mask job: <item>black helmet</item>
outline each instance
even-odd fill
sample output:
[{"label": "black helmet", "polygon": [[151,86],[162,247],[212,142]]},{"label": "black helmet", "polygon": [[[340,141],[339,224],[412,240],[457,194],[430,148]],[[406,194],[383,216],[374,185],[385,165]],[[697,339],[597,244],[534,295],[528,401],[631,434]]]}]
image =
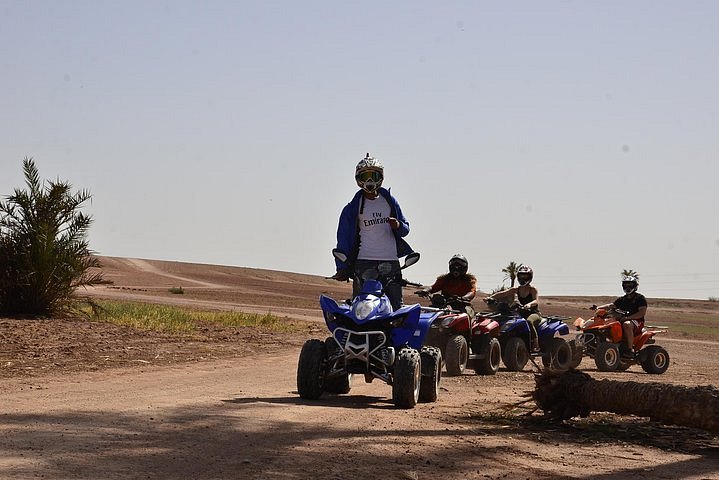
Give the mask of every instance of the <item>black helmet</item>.
[{"label": "black helmet", "polygon": [[622,280],[622,288],[626,295],[637,291],[638,286],[638,282],[636,276],[624,276]]},{"label": "black helmet", "polygon": [[533,272],[532,268],[526,265],[520,265],[517,271],[516,278],[520,285],[521,286],[531,283],[533,276]]},{"label": "black helmet", "polygon": [[450,273],[456,273],[460,275],[466,274],[468,270],[468,263],[467,258],[460,254],[454,254],[449,261],[449,269]]}]

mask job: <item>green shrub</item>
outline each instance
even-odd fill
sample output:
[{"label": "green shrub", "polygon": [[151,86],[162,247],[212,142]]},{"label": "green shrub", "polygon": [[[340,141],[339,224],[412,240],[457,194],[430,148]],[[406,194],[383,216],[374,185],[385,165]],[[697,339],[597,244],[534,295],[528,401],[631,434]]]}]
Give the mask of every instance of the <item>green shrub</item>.
[{"label": "green shrub", "polygon": [[0,200],[0,313],[14,315],[53,315],[65,313],[72,310],[72,295],[78,287],[96,284],[102,281],[101,273],[90,269],[100,267],[99,261],[92,255],[86,237],[93,218],[80,212],[79,208],[92,197],[87,190],[71,193],[71,186],[68,182],[54,181],[41,182],[37,168],[31,158],[25,158],[23,164],[27,190],[16,189],[4,202]]},{"label": "green shrub", "polygon": [[184,294],[184,290],[183,287],[179,286],[180,287],[172,287],[168,289],[169,292],[175,294]]}]

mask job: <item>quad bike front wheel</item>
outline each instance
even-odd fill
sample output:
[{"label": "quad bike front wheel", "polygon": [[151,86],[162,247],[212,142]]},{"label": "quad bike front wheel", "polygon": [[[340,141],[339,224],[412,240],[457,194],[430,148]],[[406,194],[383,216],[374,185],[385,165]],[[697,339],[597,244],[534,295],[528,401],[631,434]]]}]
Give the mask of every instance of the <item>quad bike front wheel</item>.
[{"label": "quad bike front wheel", "polygon": [[504,363],[508,370],[513,371],[521,371],[527,363],[529,359],[529,353],[526,345],[523,339],[518,337],[511,337],[506,343],[506,344],[502,350],[502,358]]},{"label": "quad bike front wheel", "polygon": [[467,364],[469,351],[466,339],[463,335],[458,334],[450,336],[447,342],[445,363],[448,376],[456,376],[462,374]]},{"label": "quad bike front wheel", "polygon": [[598,370],[606,372],[615,371],[619,368],[620,362],[620,354],[618,345],[605,341],[598,344],[594,356],[594,360]]},{"label": "quad bike front wheel", "polygon": [[644,371],[651,374],[662,374],[667,370],[670,363],[669,353],[662,347],[655,345],[648,346],[640,353],[641,357],[641,365]]},{"label": "quad bike front wheel", "polygon": [[493,375],[497,373],[501,360],[501,347],[498,339],[487,335],[482,335],[473,339],[473,353],[477,354],[481,357],[475,361],[475,373],[481,375]]},{"label": "quad bike front wheel", "polygon": [[306,341],[302,348],[299,358],[297,372],[297,387],[300,397],[305,399],[316,400],[321,396],[324,390],[324,366],[326,358],[326,352],[324,342],[316,339],[312,339]]},{"label": "quad bike front wheel", "polygon": [[324,390],[329,393],[340,394],[346,394],[350,392],[352,384],[351,374],[343,373],[344,374],[330,378],[326,378],[324,386]]},{"label": "quad bike front wheel", "polygon": [[395,405],[399,408],[409,409],[414,407],[419,400],[419,396],[421,381],[421,365],[420,354],[417,350],[407,347],[400,350],[395,361],[392,389],[392,395]]},{"label": "quad bike front wheel", "polygon": [[568,370],[573,360],[573,352],[569,344],[562,338],[554,337],[556,338],[551,338],[548,349],[549,351],[542,355],[542,361],[544,366],[557,370]]},{"label": "quad bike front wheel", "polygon": [[441,375],[442,361],[441,352],[439,348],[428,346],[424,346],[420,352],[421,366],[421,375],[419,395],[418,399],[422,402],[435,402],[438,398]]},{"label": "quad bike front wheel", "polygon": [[[352,384],[352,375],[346,372],[329,378],[325,378],[324,385],[324,391],[336,394],[346,394],[350,392]],[[325,346],[327,353],[327,358],[329,359],[341,352],[340,347],[334,339],[333,337],[328,337],[325,341]],[[328,370],[328,371],[332,369],[331,365]]]}]

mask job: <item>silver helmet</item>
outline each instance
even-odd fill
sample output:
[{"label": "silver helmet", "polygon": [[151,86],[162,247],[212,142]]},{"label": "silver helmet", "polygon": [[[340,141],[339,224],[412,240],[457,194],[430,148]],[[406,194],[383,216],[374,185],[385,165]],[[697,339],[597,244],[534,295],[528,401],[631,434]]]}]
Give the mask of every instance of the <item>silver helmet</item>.
[{"label": "silver helmet", "polygon": [[638,287],[638,279],[634,276],[624,276],[622,279],[622,288],[625,294],[630,294],[637,291]]},{"label": "silver helmet", "polygon": [[455,254],[450,258],[449,263],[449,269],[450,273],[455,273],[459,275],[463,275],[467,273],[468,269],[468,263],[467,258],[460,254]]},{"label": "silver helmet", "polygon": [[365,157],[357,164],[355,172],[355,178],[359,187],[366,192],[373,193],[381,187],[383,179],[383,167],[379,160],[371,156],[368,152]]}]

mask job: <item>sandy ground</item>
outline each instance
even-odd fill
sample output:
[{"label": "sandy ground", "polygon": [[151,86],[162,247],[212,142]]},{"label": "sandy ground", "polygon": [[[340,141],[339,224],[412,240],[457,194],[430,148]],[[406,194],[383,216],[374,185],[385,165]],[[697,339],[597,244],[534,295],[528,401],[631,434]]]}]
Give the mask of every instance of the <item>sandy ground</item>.
[{"label": "sandy ground", "polygon": [[[349,295],[349,286],[311,276],[227,267],[104,257],[105,275],[115,284],[94,289],[89,295],[211,308],[274,313],[304,325],[297,334],[268,335],[255,331],[207,326],[188,338],[159,335],[78,319],[52,320],[0,319],[0,479],[48,478],[129,479],[315,478],[320,479],[386,478],[409,479],[433,478],[508,479],[592,478],[597,479],[648,478],[719,479],[719,437],[694,429],[657,425],[644,418],[600,414],[559,424],[550,423],[538,413],[528,416],[510,407],[534,386],[534,373],[501,371],[495,376],[443,377],[439,402],[419,405],[413,410],[396,410],[391,403],[391,388],[376,381],[367,385],[362,377],[355,377],[350,395],[327,395],[312,403],[297,396],[295,378],[298,352],[305,339],[326,337],[316,299],[322,291],[341,299]],[[719,344],[711,339],[668,335],[659,342],[669,350],[673,363],[663,376],[650,376],[636,366],[622,373],[599,373],[586,357],[580,367],[596,378],[694,385],[719,385]],[[710,302],[673,301],[654,308],[656,318],[676,318],[683,314],[716,320],[719,314]],[[551,298],[544,313],[576,315],[596,298]],[[167,289],[182,285],[185,295],[172,295]]]}]

